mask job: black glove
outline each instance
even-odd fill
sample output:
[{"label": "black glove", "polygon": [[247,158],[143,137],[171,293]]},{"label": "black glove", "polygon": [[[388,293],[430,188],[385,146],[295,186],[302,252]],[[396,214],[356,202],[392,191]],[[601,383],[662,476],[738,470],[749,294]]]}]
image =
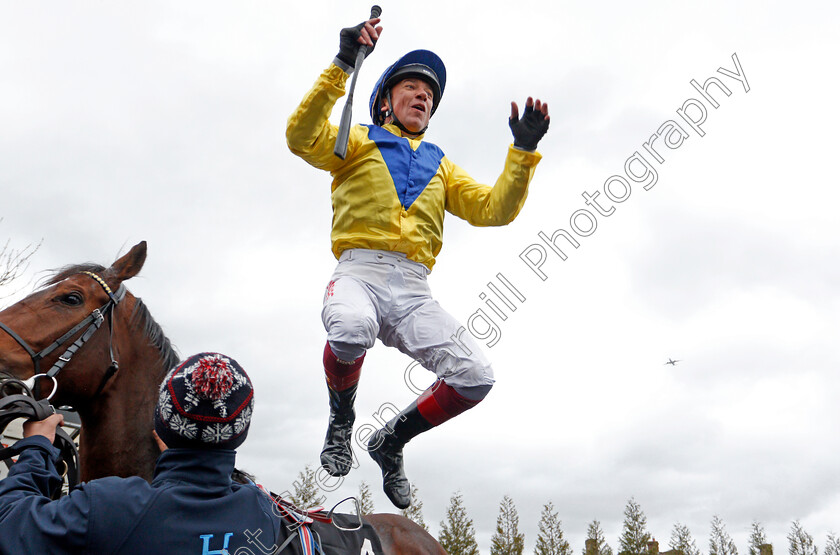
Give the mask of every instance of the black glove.
[{"label": "black glove", "polygon": [[[342,29],[340,33],[340,42],[339,51],[336,57],[351,70],[355,68],[356,57],[359,49],[362,45],[357,41],[361,34],[361,29],[365,26],[366,21],[355,26]],[[367,46],[367,50],[365,54],[365,59],[374,49],[377,41],[373,40],[373,46]]]},{"label": "black glove", "polygon": [[521,149],[531,151],[536,150],[538,143],[547,131],[549,126],[549,121],[545,120],[545,116],[539,111],[535,111],[533,103],[530,107],[526,106],[521,118],[509,118],[509,123],[514,139],[514,146]]}]

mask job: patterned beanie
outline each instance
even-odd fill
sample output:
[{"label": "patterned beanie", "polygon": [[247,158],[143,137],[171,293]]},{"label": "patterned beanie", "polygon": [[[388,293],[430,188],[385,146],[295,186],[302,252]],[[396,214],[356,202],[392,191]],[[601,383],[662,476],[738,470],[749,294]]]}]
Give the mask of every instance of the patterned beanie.
[{"label": "patterned beanie", "polygon": [[254,403],[252,383],[242,367],[233,359],[218,353],[200,353],[189,358],[168,373],[161,386],[155,413],[155,429],[159,437],[170,447],[182,447],[212,449],[234,449],[241,445],[247,436]]}]

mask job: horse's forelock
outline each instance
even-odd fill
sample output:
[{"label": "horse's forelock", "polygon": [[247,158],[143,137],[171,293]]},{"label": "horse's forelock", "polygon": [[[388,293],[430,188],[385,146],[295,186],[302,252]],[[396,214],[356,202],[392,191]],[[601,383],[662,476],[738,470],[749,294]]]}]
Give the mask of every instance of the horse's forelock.
[{"label": "horse's forelock", "polygon": [[43,287],[54,285],[73,275],[85,272],[91,272],[99,275],[105,272],[106,268],[98,264],[90,263],[84,263],[65,266],[55,271],[46,277],[42,286]]}]

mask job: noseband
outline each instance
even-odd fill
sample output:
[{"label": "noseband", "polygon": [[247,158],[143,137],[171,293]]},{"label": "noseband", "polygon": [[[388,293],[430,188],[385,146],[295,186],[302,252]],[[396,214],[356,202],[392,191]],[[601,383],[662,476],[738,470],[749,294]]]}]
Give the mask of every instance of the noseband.
[{"label": "noseband", "polygon": [[[124,298],[126,291],[125,285],[121,283],[115,294],[102,278],[93,272],[80,272],[89,276],[97,282],[109,296],[108,302],[99,308],[95,309],[84,319],[37,354],[26,341],[6,325],[0,322],[0,327],[23,347],[33,360],[35,374],[25,382],[32,387],[36,398],[40,397],[40,385],[39,378],[48,378],[52,380],[54,386],[50,396],[54,394],[57,388],[57,382],[56,377],[73,356],[92,336],[101,326],[107,316],[109,323],[110,335],[109,339],[110,365],[94,395],[98,395],[105,386],[107,381],[120,369],[113,352],[113,328],[112,313],[117,304]],[[69,346],[46,373],[40,373],[40,361],[82,330],[86,326],[88,326],[79,338]]]}]

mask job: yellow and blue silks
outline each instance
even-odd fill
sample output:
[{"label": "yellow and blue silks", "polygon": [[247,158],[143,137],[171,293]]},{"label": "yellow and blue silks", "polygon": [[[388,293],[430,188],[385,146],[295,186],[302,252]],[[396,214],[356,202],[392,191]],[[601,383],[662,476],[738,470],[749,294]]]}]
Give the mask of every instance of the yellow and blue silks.
[{"label": "yellow and blue silks", "polygon": [[405,137],[392,123],[382,126],[356,125],[351,128],[346,158],[342,160],[332,154],[338,129],[328,121],[335,103],[343,94],[348,74],[332,63],[321,75],[288,120],[286,134],[289,149],[313,166],[330,172],[332,176],[332,250],[337,259],[345,249],[360,248],[402,252],[410,259],[423,264],[431,270],[442,245],[444,213],[448,211],[475,226],[497,226],[509,224],[519,213],[527,196],[528,184],[541,157],[540,153],[523,151],[509,146],[504,169],[493,187],[479,183],[462,169],[448,159],[440,148],[423,140],[423,135],[416,138]]}]

